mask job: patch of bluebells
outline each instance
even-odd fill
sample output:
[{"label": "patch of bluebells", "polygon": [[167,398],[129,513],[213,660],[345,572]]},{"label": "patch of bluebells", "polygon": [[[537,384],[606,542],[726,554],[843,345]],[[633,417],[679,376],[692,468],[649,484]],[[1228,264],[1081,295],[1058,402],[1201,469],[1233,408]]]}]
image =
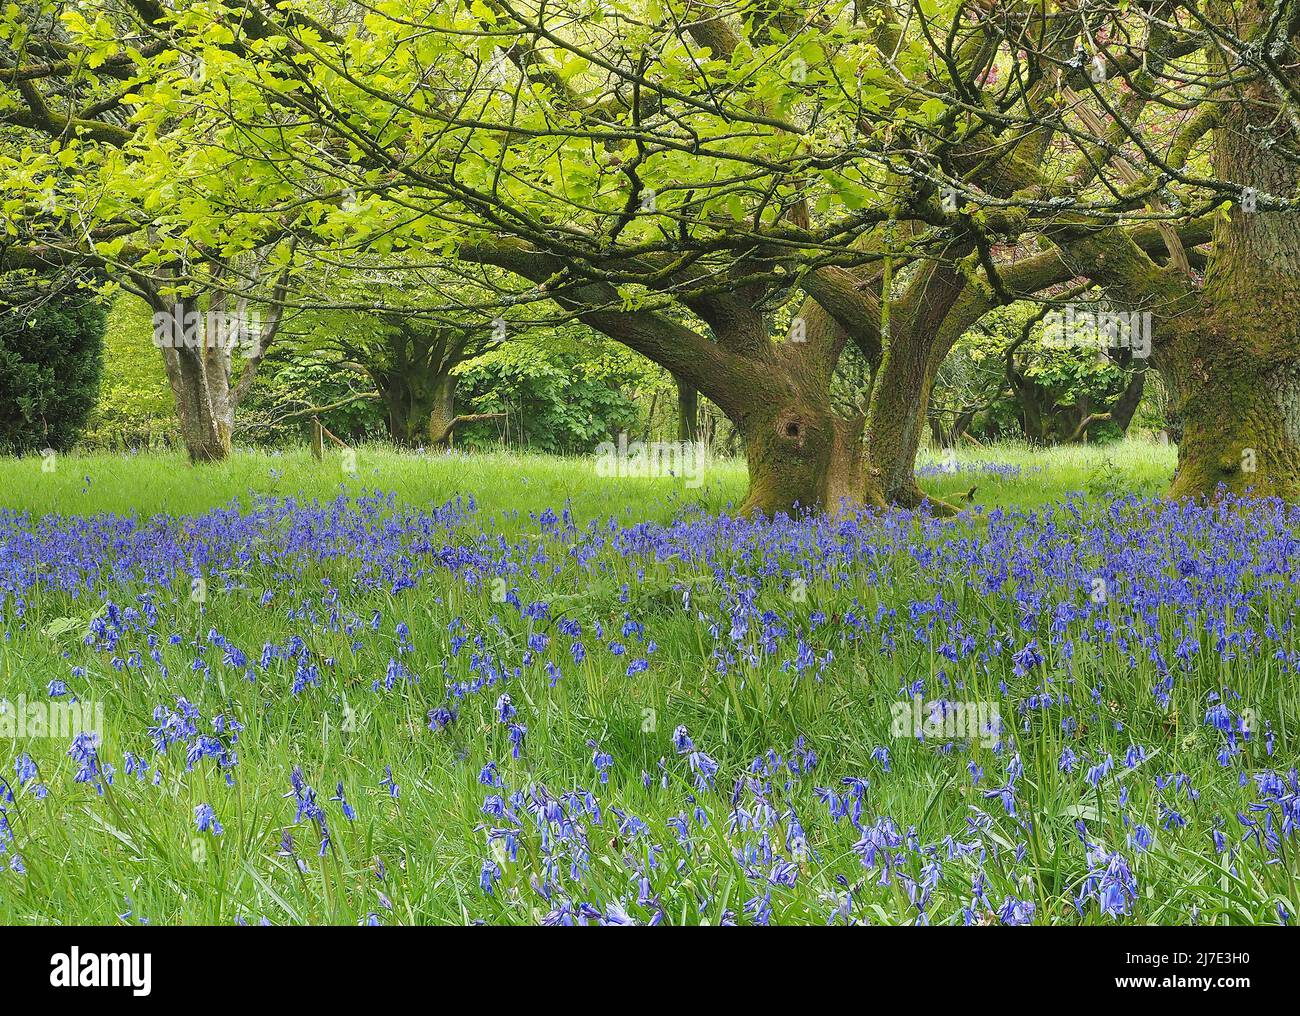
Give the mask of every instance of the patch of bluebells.
[{"label": "patch of bluebells", "polygon": [[[1040,511],[975,511],[953,523],[907,512],[754,521],[687,513],[667,525],[608,521],[579,526],[567,509],[540,513],[534,531],[511,538],[480,521],[472,497],[425,509],[401,505],[389,494],[316,502],[270,497],[188,518],[44,517],[0,511],[0,624],[7,639],[35,624],[49,596],[84,601],[92,618],[69,675],[44,685],[50,697],[85,695],[105,676],[170,690],[143,729],[119,731],[121,769],[144,795],[161,783],[163,767],[216,772],[233,785],[243,727],[230,687],[254,688],[266,711],[287,722],[361,695],[367,708],[428,717],[421,735],[460,761],[481,750],[478,881],[487,920],[501,900],[527,897],[544,925],[658,924],[690,917],[715,923],[779,923],[817,901],[828,924],[866,923],[882,908],[913,923],[1028,924],[1043,920],[1140,921],[1151,916],[1140,891],[1174,852],[1202,849],[1232,869],[1283,873],[1297,846],[1299,787],[1291,753],[1267,722],[1260,733],[1228,682],[1237,668],[1267,669],[1283,682],[1296,680],[1300,643],[1286,601],[1300,581],[1300,513],[1275,501],[1180,504],[1122,499],[1095,510],[1073,499]],[[861,680],[860,659],[907,676],[880,690],[883,708],[922,696],[937,730],[917,745],[825,744],[803,737],[737,765],[724,742],[675,727],[642,762],[593,731],[589,757],[557,781],[533,766],[551,692],[592,679],[649,687],[669,667],[656,645],[682,620],[696,625],[708,678],[744,693]],[[63,772],[47,784],[24,755],[0,793],[0,871],[21,872],[15,804],[56,793],[115,793],[116,767],[89,732],[73,738]],[[324,857],[357,818],[343,785],[375,787],[375,774],[318,773],[335,794],[323,802],[298,768],[292,770],[279,854],[302,866],[290,828],[308,826]],[[245,595],[244,578],[256,571],[265,628],[259,648],[172,609],[201,575],[211,597]],[[1224,777],[1210,789],[1162,768],[1161,746],[1127,734],[1135,716],[1152,712],[1173,726],[1178,702],[1186,752],[1207,752]],[[1080,877],[1061,898],[1041,897],[1030,845],[1046,835],[1067,838]],[[931,817],[892,813],[880,803],[911,780],[918,751],[944,774]],[[992,744],[942,728],[955,704],[996,693],[1005,721]],[[218,836],[235,813],[214,798],[193,811],[197,830]],[[1043,786],[1070,799],[1069,820],[1044,831]],[[452,615],[447,588],[490,601],[488,617]],[[1144,701],[1120,703],[1107,684],[1140,673]],[[821,590],[814,607],[787,595],[796,585]],[[388,766],[379,789],[397,802],[402,792]],[[853,759],[846,771],[828,772],[820,753]],[[723,903],[717,888],[736,877],[745,891]],[[1296,907],[1269,900],[1265,908],[1285,924]]]},{"label": "patch of bluebells", "polygon": [[967,478],[1006,481],[1017,480],[1041,471],[1042,467],[1032,467],[1028,469],[1015,464],[994,462],[961,462],[957,461],[945,462],[941,461],[919,464],[915,470],[915,475],[921,479],[928,479],[961,476]]}]

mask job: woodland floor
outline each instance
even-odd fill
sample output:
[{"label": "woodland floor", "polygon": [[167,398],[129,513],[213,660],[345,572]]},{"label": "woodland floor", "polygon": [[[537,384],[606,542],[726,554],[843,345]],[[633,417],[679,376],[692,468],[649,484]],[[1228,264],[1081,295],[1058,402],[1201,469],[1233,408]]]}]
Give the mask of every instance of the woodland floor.
[{"label": "woodland floor", "polygon": [[1300,908],[1297,780],[1300,512],[1264,501],[1182,506],[1157,499],[1173,471],[1173,449],[1135,442],[1103,448],[974,450],[917,465],[924,488],[970,509],[944,522],[902,512],[751,523],[725,515],[744,493],[743,465],[719,462],[696,490],[675,479],[603,480],[589,459],[409,454],[363,446],[352,475],[335,455],[239,453],[226,465],[195,470],[173,456],[0,460],[0,922],[76,923],[1282,923]]}]

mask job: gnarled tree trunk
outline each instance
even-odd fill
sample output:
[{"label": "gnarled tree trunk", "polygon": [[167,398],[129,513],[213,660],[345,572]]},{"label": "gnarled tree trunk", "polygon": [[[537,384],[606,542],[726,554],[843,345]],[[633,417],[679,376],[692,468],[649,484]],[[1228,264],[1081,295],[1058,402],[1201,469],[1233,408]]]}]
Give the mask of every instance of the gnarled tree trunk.
[{"label": "gnarled tree trunk", "polygon": [[833,513],[858,506],[884,507],[877,476],[870,466],[863,439],[865,420],[861,413],[845,413],[834,406],[829,381],[841,351],[845,332],[821,306],[809,299],[800,309],[798,330],[783,343],[753,342],[753,354],[735,360],[734,374],[719,392],[706,392],[732,420],[744,439],[749,475],[749,489],[741,513],[770,515],[818,509]]},{"label": "gnarled tree trunk", "polygon": [[405,447],[413,447],[421,444],[429,437],[431,421],[435,408],[434,394],[426,384],[412,384],[409,377],[375,373],[373,376],[385,406],[389,436],[395,444]]},{"label": "gnarled tree trunk", "polygon": [[874,477],[867,470],[863,439],[864,418],[846,418],[835,413],[825,399],[803,393],[777,403],[766,403],[743,415],[737,423],[744,437],[751,484],[740,512],[771,515],[783,512],[793,514],[802,509],[820,508],[833,512],[847,506],[884,504]]},{"label": "gnarled tree trunk", "polygon": [[412,315],[389,313],[383,316],[385,327],[378,345],[342,340],[340,346],[369,375],[385,405],[390,438],[398,445],[412,447],[426,444],[435,448],[449,443],[454,429],[465,423],[502,417],[499,413],[459,415],[454,411],[458,379],[454,369],[495,343],[473,330],[432,324]]},{"label": "gnarled tree trunk", "polygon": [[[688,299],[685,305],[709,325],[712,339],[661,313],[646,310],[618,311],[618,293],[606,283],[586,283],[552,293],[558,304],[577,313],[578,319],[646,356],[698,390],[724,413],[743,439],[749,467],[749,488],[739,512],[770,515],[819,508],[833,510],[844,500],[860,504],[884,504],[862,451],[862,418],[837,414],[830,395],[830,377],[847,335],[815,300],[807,300],[799,313],[800,327],[782,341],[775,341],[760,308],[762,289],[752,283],[738,283],[733,290]],[[461,257],[495,264],[542,284],[564,268],[561,260],[512,242],[460,247]]]}]

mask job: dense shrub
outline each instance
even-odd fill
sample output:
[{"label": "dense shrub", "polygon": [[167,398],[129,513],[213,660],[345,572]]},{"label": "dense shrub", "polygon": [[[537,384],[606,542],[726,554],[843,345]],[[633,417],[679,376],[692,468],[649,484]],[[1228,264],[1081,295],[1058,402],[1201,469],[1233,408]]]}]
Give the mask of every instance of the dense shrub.
[{"label": "dense shrub", "polygon": [[458,408],[461,412],[506,413],[502,420],[470,425],[458,433],[457,441],[469,447],[486,447],[501,443],[552,453],[584,453],[618,432],[638,430],[642,419],[630,393],[649,371],[631,357],[602,355],[607,349],[556,351],[523,342],[506,344],[457,369],[459,379]]},{"label": "dense shrub", "polygon": [[79,296],[24,293],[10,293],[0,304],[0,449],[11,453],[46,449],[67,450],[77,441],[98,398],[106,314],[98,303]]}]

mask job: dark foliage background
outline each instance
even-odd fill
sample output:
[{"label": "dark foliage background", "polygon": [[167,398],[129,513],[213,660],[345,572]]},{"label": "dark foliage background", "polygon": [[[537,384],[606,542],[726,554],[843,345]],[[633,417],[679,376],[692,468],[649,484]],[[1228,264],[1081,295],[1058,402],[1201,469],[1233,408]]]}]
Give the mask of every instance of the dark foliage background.
[{"label": "dark foliage background", "polygon": [[27,291],[7,293],[0,304],[0,450],[11,453],[35,451],[50,448],[65,452],[77,442],[98,399],[106,319],[102,305],[75,294],[50,295]]}]

